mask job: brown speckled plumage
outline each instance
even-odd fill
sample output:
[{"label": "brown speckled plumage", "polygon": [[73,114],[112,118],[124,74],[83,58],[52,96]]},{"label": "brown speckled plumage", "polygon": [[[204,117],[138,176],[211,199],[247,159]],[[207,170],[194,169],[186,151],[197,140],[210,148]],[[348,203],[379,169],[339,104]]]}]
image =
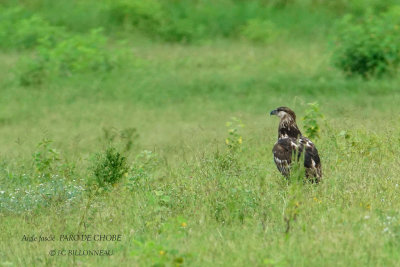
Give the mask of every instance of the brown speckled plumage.
[{"label": "brown speckled plumage", "polygon": [[294,159],[295,160],[301,160],[304,151],[304,165],[306,172],[306,177],[312,181],[318,183],[322,177],[322,173],[321,162],[319,156],[318,151],[312,141],[302,135],[296,123],[296,115],[292,110],[286,107],[280,107],[275,110],[271,111],[270,115],[277,115],[280,119],[278,130],[278,140],[275,144],[272,151],[274,156],[275,163],[278,169],[285,177],[289,177],[290,173],[290,167]]}]

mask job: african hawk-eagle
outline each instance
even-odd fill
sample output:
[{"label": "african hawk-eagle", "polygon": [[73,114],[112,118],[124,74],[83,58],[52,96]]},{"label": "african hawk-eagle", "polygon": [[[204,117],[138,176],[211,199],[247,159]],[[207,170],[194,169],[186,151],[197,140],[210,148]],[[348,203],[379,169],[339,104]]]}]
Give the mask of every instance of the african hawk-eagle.
[{"label": "african hawk-eagle", "polygon": [[322,176],[321,164],[317,149],[313,143],[307,138],[302,135],[296,123],[296,116],[294,112],[287,107],[280,107],[270,112],[270,115],[275,115],[279,117],[280,121],[278,129],[278,140],[275,144],[272,151],[274,156],[275,163],[279,171],[287,178],[290,176],[290,168],[293,160],[300,160],[305,148],[304,163],[306,177],[317,183],[321,180]]}]

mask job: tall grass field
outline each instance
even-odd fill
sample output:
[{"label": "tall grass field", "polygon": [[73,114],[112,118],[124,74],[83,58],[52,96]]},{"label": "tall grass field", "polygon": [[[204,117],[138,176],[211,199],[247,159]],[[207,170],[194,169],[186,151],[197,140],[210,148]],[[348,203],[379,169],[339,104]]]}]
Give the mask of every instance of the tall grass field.
[{"label": "tall grass field", "polygon": [[[3,0],[0,7],[0,266],[400,266],[400,79],[398,75],[400,59],[400,1],[241,0],[115,0],[57,0]],[[300,131],[314,142],[321,156],[323,179],[318,185],[298,177],[285,179],[275,166],[272,150],[278,136],[278,119],[268,113],[282,105],[295,110]]]}]

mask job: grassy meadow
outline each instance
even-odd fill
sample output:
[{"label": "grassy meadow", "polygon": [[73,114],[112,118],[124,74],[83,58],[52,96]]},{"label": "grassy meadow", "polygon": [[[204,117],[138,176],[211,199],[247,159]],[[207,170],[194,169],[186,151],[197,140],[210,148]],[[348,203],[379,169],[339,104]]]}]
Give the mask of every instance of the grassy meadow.
[{"label": "grassy meadow", "polygon": [[[388,6],[381,6],[380,1],[341,1],[328,5],[321,1],[211,1],[121,1],[36,1],[7,1],[0,5],[0,141],[0,266],[398,266],[400,259],[400,80],[392,68],[389,75],[375,76],[376,71],[349,76],[334,64],[336,23],[346,14],[362,17],[369,5],[376,12],[383,12],[399,3],[388,0]],[[296,112],[298,123],[304,135],[312,125],[302,119],[313,106],[308,103],[318,103],[319,112],[314,113],[319,129],[312,138],[321,157],[324,178],[320,184],[285,181],[275,166],[271,150],[277,138],[278,118],[269,116],[270,111],[280,106],[288,106]],[[121,241],[60,241],[60,235],[121,235]],[[111,250],[112,256],[57,255],[68,250]],[[120,166],[108,166],[107,151],[125,157]],[[23,241],[24,236],[56,236],[54,241]],[[114,182],[103,182],[116,173]]]}]

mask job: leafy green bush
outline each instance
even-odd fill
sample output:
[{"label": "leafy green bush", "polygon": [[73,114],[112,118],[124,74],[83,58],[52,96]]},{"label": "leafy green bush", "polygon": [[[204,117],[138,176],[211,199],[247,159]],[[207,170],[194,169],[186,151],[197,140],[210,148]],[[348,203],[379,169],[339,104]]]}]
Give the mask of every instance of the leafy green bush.
[{"label": "leafy green bush", "polygon": [[10,40],[14,48],[32,48],[37,46],[42,38],[45,38],[54,45],[56,42],[64,37],[66,33],[62,27],[58,27],[50,25],[49,23],[39,16],[35,15],[29,18],[24,19],[15,24],[15,29],[10,37]]},{"label": "leafy green bush", "polygon": [[26,11],[19,7],[9,8],[4,8],[0,7],[0,44],[1,48],[9,48],[13,46],[12,40],[14,39],[13,36],[16,29],[15,30],[15,25],[22,19],[24,19],[28,17],[28,15]]},{"label": "leafy green bush", "polygon": [[126,51],[124,49],[112,54],[106,49],[106,43],[107,39],[102,33],[102,29],[93,29],[86,35],[73,34],[66,32],[64,28],[51,25],[39,15],[31,15],[23,9],[19,8],[7,8],[1,9],[0,18],[0,47],[4,49],[22,49],[35,48],[35,54],[33,58],[29,57],[22,57],[17,64],[17,72],[22,85],[35,85],[40,84],[52,75],[58,76],[62,75],[67,76],[77,73],[104,71],[109,71],[116,66],[118,60],[121,53]]},{"label": "leafy green bush", "polygon": [[39,15],[28,15],[28,13],[21,8],[11,8],[7,9],[1,10],[0,21],[0,45],[2,48],[13,49],[22,49],[33,48],[39,45],[41,39],[46,38],[48,42],[52,42],[53,44],[64,37],[66,33],[64,28],[51,25]]},{"label": "leafy green bush", "polygon": [[111,58],[105,47],[106,38],[101,33],[101,29],[96,29],[91,31],[89,35],[74,35],[58,43],[54,46],[52,42],[47,38],[41,41],[41,45],[39,48],[39,57],[44,60],[51,70],[56,72],[59,74],[63,74],[70,75],[71,73],[93,71],[109,71],[112,67]]},{"label": "leafy green bush", "polygon": [[256,19],[251,19],[242,27],[240,33],[242,37],[251,41],[261,43],[265,43],[270,42],[276,39],[278,35],[278,32],[276,28],[275,24],[270,21],[266,20]]},{"label": "leafy green bush", "polygon": [[96,72],[106,72],[111,70],[117,65],[119,53],[113,55],[105,48],[106,39],[99,28],[91,31],[89,35],[72,35],[65,39],[55,43],[52,38],[42,38],[37,49],[37,53],[33,59],[29,58],[23,58],[19,63],[19,73],[20,81],[22,85],[40,84],[50,76],[68,76],[79,73]]},{"label": "leafy green bush", "polygon": [[[81,1],[77,0],[63,1],[35,0],[33,4],[19,3],[32,13],[39,15],[52,25],[56,25],[75,32],[87,32],[94,28],[103,28],[109,33],[115,33],[121,31],[128,33],[140,33],[152,38],[172,42],[194,42],[202,40],[222,37],[226,38],[235,37],[243,30],[244,37],[252,40],[264,42],[269,40],[274,32],[274,25],[263,19],[268,17],[277,24],[292,27],[293,22],[285,9],[295,9],[301,6],[305,11],[314,6],[310,3],[306,3],[302,0],[279,0],[275,1],[257,0],[240,1],[234,0],[226,0],[214,1],[210,0],[194,1],[159,0],[107,0],[101,1],[89,0]],[[306,14],[308,25],[315,25],[315,17]],[[278,16],[274,15],[275,11],[281,13]],[[43,24],[43,29],[48,28]]]},{"label": "leafy green bush", "polygon": [[115,148],[109,148],[103,153],[96,155],[96,159],[93,168],[93,174],[96,179],[97,185],[101,188],[105,188],[110,185],[114,185],[119,182],[122,178],[128,171],[128,167],[126,162],[126,158],[119,153]]},{"label": "leafy green bush", "polygon": [[374,76],[381,76],[382,74],[395,72],[400,62],[400,21],[399,16],[400,12],[397,8],[380,15],[369,14],[359,20],[350,15],[346,16],[341,20],[334,53],[334,64],[345,72],[348,76],[360,75],[366,78]]}]

